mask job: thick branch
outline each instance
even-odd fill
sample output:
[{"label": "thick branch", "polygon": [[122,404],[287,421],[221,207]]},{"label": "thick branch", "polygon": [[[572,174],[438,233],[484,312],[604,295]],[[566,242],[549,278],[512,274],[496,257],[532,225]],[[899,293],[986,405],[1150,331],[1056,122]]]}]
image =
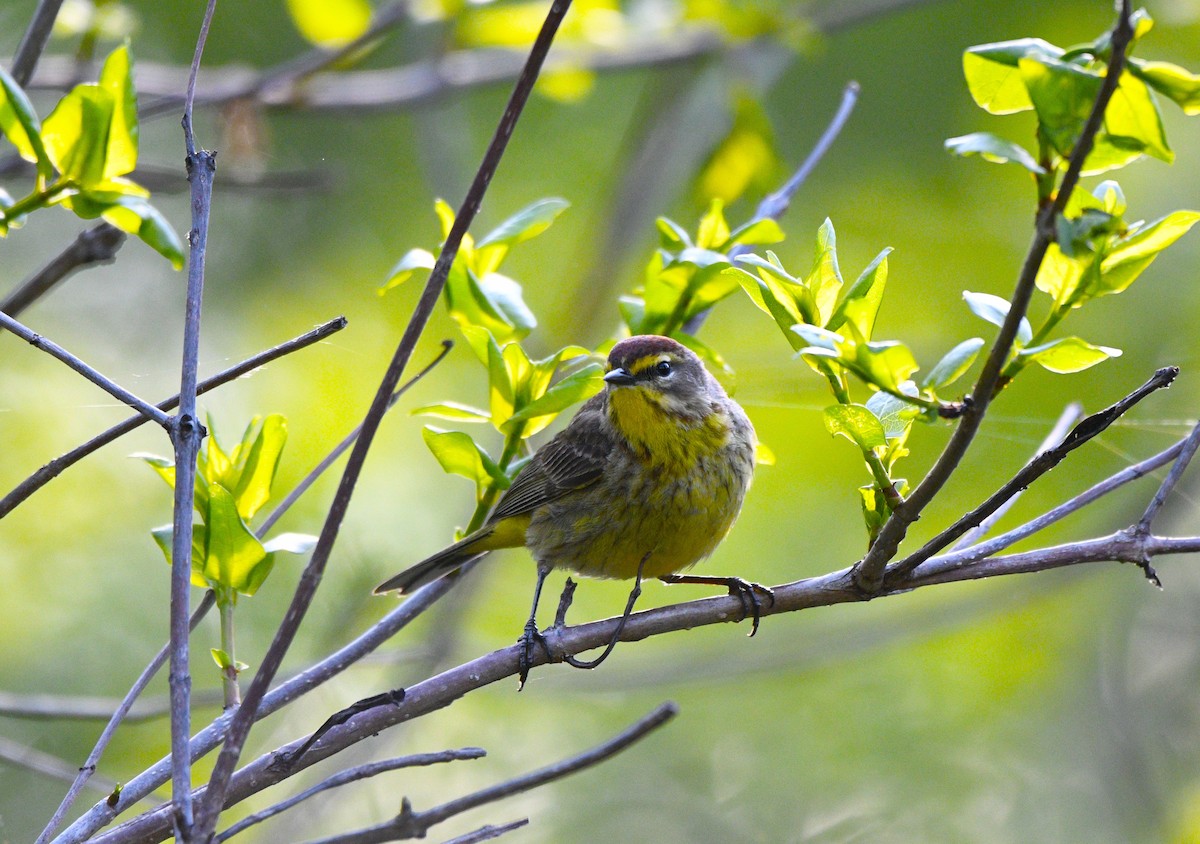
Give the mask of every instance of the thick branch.
[{"label": "thick branch", "polygon": [[54,22],[64,0],[41,0],[20,43],[11,68],[11,76],[19,86],[25,87],[30,80],[52,31]]}]

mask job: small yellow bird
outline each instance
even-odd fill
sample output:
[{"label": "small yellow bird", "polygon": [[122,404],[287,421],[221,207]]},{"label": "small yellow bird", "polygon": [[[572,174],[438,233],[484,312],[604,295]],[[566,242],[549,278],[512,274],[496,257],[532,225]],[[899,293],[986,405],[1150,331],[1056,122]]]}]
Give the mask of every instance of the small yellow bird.
[{"label": "small yellow bird", "polygon": [[[543,583],[551,568],[564,568],[593,577],[637,580],[624,617],[628,618],[644,575],[667,581],[723,585],[743,600],[744,615],[753,615],[753,633],[757,630],[762,596],[774,600],[770,589],[738,578],[682,576],[678,573],[711,554],[733,525],[749,487],[755,464],[756,437],[749,419],[689,349],[667,337],[642,334],[619,341],[610,352],[604,390],[584,404],[566,428],[536,452],[502,496],[488,522],[477,531],[381,584],[374,592],[408,592],[448,574],[480,555],[501,548],[528,546],[537,563],[538,576],[531,615],[526,627],[522,682],[537,633],[536,612]],[[580,667],[595,667],[611,650],[616,638],[594,663],[569,662]]]}]

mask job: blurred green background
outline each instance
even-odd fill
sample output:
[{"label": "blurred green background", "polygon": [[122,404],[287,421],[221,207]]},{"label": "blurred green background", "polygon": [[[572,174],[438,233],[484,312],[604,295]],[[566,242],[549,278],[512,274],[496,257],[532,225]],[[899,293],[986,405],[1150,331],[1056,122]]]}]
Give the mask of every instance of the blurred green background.
[{"label": "blurred green background", "polygon": [[[507,839],[527,842],[1200,841],[1200,575],[1190,557],[1158,560],[1165,591],[1153,590],[1135,569],[1112,564],[923,590],[910,596],[766,619],[756,639],[728,625],[622,646],[599,672],[538,669],[522,694],[506,681],[345,753],[341,765],[461,745],[485,746],[487,759],[383,776],[318,798],[240,837],[246,841],[299,841],[379,822],[397,812],[403,794],[418,810],[585,749],[670,698],[682,711],[671,725],[602,767],[434,828],[432,841],[528,814],[532,824]],[[1034,35],[1064,45],[1092,39],[1111,24],[1107,2],[916,3],[786,49],[770,38],[675,65],[603,73],[577,102],[534,97],[487,197],[476,232],[542,196],[564,196],[573,206],[546,234],[516,251],[504,271],[521,281],[540,324],[526,344],[533,352],[604,341],[617,326],[616,295],[638,284],[660,213],[693,227],[704,206],[692,181],[744,95],[761,99],[786,175],[810,150],[851,78],[863,85],[856,114],[785,216],[784,264],[807,264],[815,229],[827,215],[837,226],[843,274],[853,278],[884,245],[896,247],[877,336],[903,338],[927,367],[958,340],[991,332],[961,304],[964,288],[1008,296],[1029,239],[1033,193],[1023,171],[945,155],[943,139],[984,129],[1023,142],[1032,122],[990,117],[973,106],[961,78],[961,51],[973,44]],[[249,118],[255,140],[236,143],[229,121],[206,109],[197,115],[199,141],[219,150],[201,349],[202,376],[344,313],[346,331],[201,398],[228,441],[254,413],[283,412],[291,429],[277,487],[287,490],[362,416],[421,286],[413,281],[381,298],[375,291],[405,250],[436,245],[435,196],[458,204],[508,95],[495,84],[401,111],[271,111]],[[0,523],[0,690],[119,697],[166,637],[168,570],[148,530],[170,520],[170,491],[131,452],[171,452],[165,436],[147,426],[72,468]],[[913,532],[917,542],[969,508],[1023,464],[1070,399],[1098,410],[1167,363],[1183,367],[1181,378],[1037,484],[1002,523],[1011,527],[1184,435],[1200,407],[1194,324],[1200,311],[1195,233],[1167,252],[1130,291],[1073,314],[1066,329],[1126,354],[1077,376],[1030,371],[996,403],[967,463]],[[702,571],[782,583],[849,565],[865,550],[855,487],[865,480],[860,458],[821,424],[827,393],[760,312],[743,296],[721,306],[702,334],[737,370],[737,393],[778,462],[760,471],[738,526]],[[369,593],[377,582],[444,544],[473,509],[469,484],[438,469],[406,408],[448,399],[484,404],[484,374],[464,344],[384,422],[319,595],[282,671],[287,676],[353,637],[394,605]],[[177,391],[185,279],[139,241],[127,242],[114,265],[80,274],[21,318],[141,396],[156,400]],[[343,705],[513,642],[526,612],[534,575],[527,553],[499,553],[445,603],[379,653],[253,730],[245,760],[306,733]],[[129,414],[101,392],[10,335],[0,338],[0,490]],[[307,50],[281,2],[218,5],[204,67],[268,66]],[[1163,106],[1176,165],[1145,161],[1118,174],[1135,220],[1200,205],[1200,125]],[[0,841],[31,841],[58,803],[66,785],[0,760]],[[181,65],[190,60],[202,3],[137,0],[136,60]],[[81,223],[62,211],[39,213],[0,244],[0,292],[6,292],[74,237]],[[181,134],[175,117],[143,125],[141,164],[180,171],[157,187],[155,201],[182,233],[189,225]],[[291,557],[239,612],[239,657],[255,666],[284,610],[302,563]],[[1200,68],[1200,1],[1172,0],[1149,5],[1158,25],[1138,54]],[[0,717],[0,735],[79,765],[101,725]],[[1155,485],[1151,479],[1046,532],[1041,545],[1107,532],[1135,521]],[[123,728],[99,770],[123,782],[167,752],[166,719]],[[364,60],[380,68],[428,56],[446,32],[412,25]],[[621,608],[628,585],[584,581],[571,618],[601,618]],[[338,473],[322,479],[280,527],[317,533]],[[1196,484],[1185,481],[1159,522],[1162,533],[1197,534]],[[217,690],[215,616],[194,637],[195,690]],[[949,428],[917,426],[906,473],[916,479],[937,454]],[[0,9],[0,55],[11,56],[35,2],[11,0]],[[240,189],[226,183],[265,171],[318,177],[291,190]],[[328,761],[229,813],[263,807],[336,770]],[[424,363],[457,328],[439,308],[413,362]],[[860,3],[761,9],[825,20]],[[685,599],[697,592],[649,585],[643,606]],[[748,218],[757,194],[730,207],[731,222]],[[44,92],[34,98],[43,116],[55,99]],[[86,791],[77,811],[104,795]]]}]

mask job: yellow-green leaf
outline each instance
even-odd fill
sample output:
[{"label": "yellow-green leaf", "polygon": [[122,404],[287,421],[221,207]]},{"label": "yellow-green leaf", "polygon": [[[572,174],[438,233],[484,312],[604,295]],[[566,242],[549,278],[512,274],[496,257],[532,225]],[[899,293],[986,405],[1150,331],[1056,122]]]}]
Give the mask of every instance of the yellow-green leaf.
[{"label": "yellow-green leaf", "polygon": [[368,28],[371,22],[372,10],[367,0],[287,0],[287,8],[298,30],[305,39],[318,46],[326,48],[334,48],[342,46],[361,36]]}]

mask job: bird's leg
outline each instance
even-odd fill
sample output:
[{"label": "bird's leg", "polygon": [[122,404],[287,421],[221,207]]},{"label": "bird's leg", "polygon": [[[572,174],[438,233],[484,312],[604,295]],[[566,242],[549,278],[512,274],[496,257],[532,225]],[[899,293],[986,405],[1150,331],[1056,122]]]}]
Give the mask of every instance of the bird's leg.
[{"label": "bird's leg", "polygon": [[[613,651],[630,616],[637,599],[641,593],[642,573],[645,565],[651,554],[647,553],[639,564],[633,588],[630,593],[622,616],[610,640],[601,654],[593,660],[580,660],[570,655],[564,656],[564,661],[573,667],[584,669],[593,669],[599,666],[609,655]],[[560,610],[564,620],[566,608],[560,604]],[[566,606],[569,607],[570,601],[566,600]]]},{"label": "bird's leg", "polygon": [[544,582],[550,571],[550,566],[539,562],[537,570],[537,578],[531,611],[530,615],[526,623],[522,636],[517,643],[522,645],[519,657],[519,691],[523,688],[532,667],[534,643],[540,644],[549,659],[550,655],[549,647],[537,627],[536,615],[539,601]]},{"label": "bird's leg", "polygon": [[769,600],[768,606],[773,606],[775,600],[773,590],[758,583],[747,581],[738,577],[725,577],[686,575],[665,575],[658,578],[663,582],[669,584],[695,584],[724,586],[729,590],[729,594],[738,597],[742,605],[742,620],[749,616],[753,618],[751,631],[748,635],[752,637],[758,631],[762,607],[761,596]]}]

